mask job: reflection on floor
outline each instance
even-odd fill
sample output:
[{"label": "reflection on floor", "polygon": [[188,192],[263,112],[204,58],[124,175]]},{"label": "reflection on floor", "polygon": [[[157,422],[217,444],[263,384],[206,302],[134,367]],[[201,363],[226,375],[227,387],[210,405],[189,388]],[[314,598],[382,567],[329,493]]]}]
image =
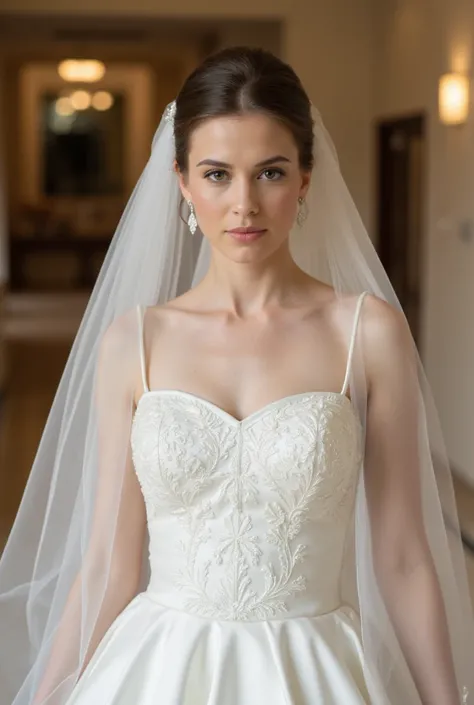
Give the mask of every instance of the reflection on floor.
[{"label": "reflection on floor", "polygon": [[88,300],[87,294],[81,292],[68,294],[9,294],[5,297],[2,324],[2,337],[6,342],[7,385],[5,391],[4,407],[0,416],[0,549],[4,545],[5,537],[14,519],[60,377]]},{"label": "reflection on floor", "polygon": [[0,428],[1,432],[0,497],[0,530],[3,538],[6,534],[14,519],[48,414],[70,347],[70,342],[47,341],[43,342],[21,342],[9,343],[7,347],[7,363],[9,371]]},{"label": "reflection on floor", "polygon": [[[45,341],[27,340],[22,336],[18,339],[8,343],[7,351],[9,370],[8,387],[0,427],[0,547],[3,543],[15,516],[53,398],[58,383],[69,352],[71,341],[68,335],[58,339],[51,335]],[[461,525],[464,532],[474,545],[474,490],[460,480],[456,480],[455,487]],[[474,553],[466,549],[466,554],[471,592],[474,597]]]}]

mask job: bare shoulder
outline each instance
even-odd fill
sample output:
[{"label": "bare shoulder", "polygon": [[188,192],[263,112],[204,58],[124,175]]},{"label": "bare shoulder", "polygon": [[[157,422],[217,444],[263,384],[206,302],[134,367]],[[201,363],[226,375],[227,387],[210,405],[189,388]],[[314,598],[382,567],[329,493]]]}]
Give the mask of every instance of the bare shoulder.
[{"label": "bare shoulder", "polygon": [[139,361],[139,315],[138,308],[129,310],[115,318],[99,337],[97,359],[97,370],[99,384],[107,384],[108,387],[113,386],[118,390],[125,390],[130,396],[134,391],[137,385],[137,372],[140,368]]},{"label": "bare shoulder", "polygon": [[136,307],[127,311],[114,319],[101,336],[100,345],[100,354],[108,356],[113,355],[118,352],[135,356],[137,352],[140,332],[139,325],[140,316],[144,316],[144,321],[147,331],[160,329],[161,325],[172,320],[186,311],[185,306],[176,299],[163,304],[157,304],[150,306],[143,306],[141,311]]},{"label": "bare shoulder", "polygon": [[406,344],[410,342],[412,337],[405,315],[400,309],[396,308],[386,301],[373,294],[367,293],[364,298],[363,309],[361,317],[361,323],[365,340],[374,350],[381,350],[391,343]]},{"label": "bare shoulder", "polygon": [[136,344],[138,329],[138,309],[132,309],[114,319],[101,335],[99,343],[99,354],[102,356],[108,356],[112,355],[118,351],[125,352],[131,348]]},{"label": "bare shoulder", "polygon": [[99,403],[99,408],[107,408],[112,398],[116,404],[129,404],[133,396],[135,386],[139,355],[138,336],[138,311],[136,309],[127,312],[114,319],[97,337],[96,376],[96,397]]},{"label": "bare shoulder", "polygon": [[386,386],[389,379],[396,379],[398,375],[402,376],[416,369],[416,347],[406,318],[403,312],[389,303],[373,294],[367,294],[364,299],[363,310],[360,322],[360,331],[363,341],[364,355],[369,383],[372,389],[381,385]]},{"label": "bare shoulder", "polygon": [[[331,286],[324,285],[324,288],[319,287],[320,292],[319,299],[320,304],[324,307],[328,317],[333,323],[336,329],[338,329],[345,339],[350,332],[354,321],[354,317],[361,294],[338,292]],[[373,299],[375,304],[375,308],[377,308],[377,302],[386,303],[369,294],[365,294],[365,299]],[[363,306],[363,310],[372,305],[367,301]],[[374,312],[368,314],[372,320]],[[379,315],[375,310],[375,316]],[[367,318],[367,313],[365,313],[365,318]]]},{"label": "bare shoulder", "polygon": [[158,304],[151,306],[146,309],[145,324],[147,332],[148,338],[153,338],[177,327],[183,326],[193,315],[199,313],[199,309],[195,308],[192,303],[181,297],[179,299],[175,299],[163,304]]},{"label": "bare shoulder", "polygon": [[162,304],[156,304],[147,308],[147,314],[151,317],[155,317],[162,320],[171,319],[182,314],[197,313],[201,310],[205,310],[209,308],[210,302],[204,293],[202,293],[200,284],[187,290],[183,293],[169,300]]},{"label": "bare shoulder", "polygon": [[[416,350],[408,323],[403,312],[383,299],[374,294],[366,292],[363,299],[358,326],[357,337],[361,340],[368,385],[371,392],[389,386],[388,381],[397,375],[404,376],[409,369],[415,369]],[[361,293],[354,294],[350,293],[344,294],[333,291],[328,293],[328,315],[338,333],[347,341],[354,322],[354,318]]]}]

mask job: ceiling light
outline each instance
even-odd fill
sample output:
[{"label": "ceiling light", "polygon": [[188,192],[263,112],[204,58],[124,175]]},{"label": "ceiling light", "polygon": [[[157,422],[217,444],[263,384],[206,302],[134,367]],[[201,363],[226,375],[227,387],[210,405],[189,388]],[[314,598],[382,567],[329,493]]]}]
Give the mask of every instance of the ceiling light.
[{"label": "ceiling light", "polygon": [[64,80],[71,82],[95,82],[103,78],[105,71],[105,66],[102,62],[95,60],[63,60],[58,66],[58,72],[61,77]]}]

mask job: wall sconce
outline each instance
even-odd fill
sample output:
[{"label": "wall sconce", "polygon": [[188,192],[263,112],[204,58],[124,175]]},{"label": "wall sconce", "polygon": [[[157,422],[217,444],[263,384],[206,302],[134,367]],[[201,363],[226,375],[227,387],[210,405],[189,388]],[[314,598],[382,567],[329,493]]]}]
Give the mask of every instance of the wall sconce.
[{"label": "wall sconce", "polygon": [[446,125],[458,125],[463,124],[467,120],[469,109],[469,80],[466,75],[458,73],[449,73],[442,76],[439,81],[439,116],[442,123]]},{"label": "wall sconce", "polygon": [[58,73],[63,80],[71,82],[81,82],[90,83],[98,81],[105,75],[105,66],[101,61],[93,60],[63,60],[58,66]]}]

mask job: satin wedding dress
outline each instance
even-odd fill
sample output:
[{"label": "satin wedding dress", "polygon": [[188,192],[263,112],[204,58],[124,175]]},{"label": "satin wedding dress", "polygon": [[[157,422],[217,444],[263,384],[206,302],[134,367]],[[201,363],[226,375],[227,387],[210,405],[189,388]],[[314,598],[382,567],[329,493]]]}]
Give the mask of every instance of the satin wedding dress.
[{"label": "satin wedding dress", "polygon": [[150,541],[151,578],[146,591],[136,596],[109,628],[69,700],[69,705],[365,705],[369,700],[358,613],[341,599],[340,574],[362,458],[360,422],[347,391],[359,315],[364,293],[357,304],[347,360],[346,376],[341,392],[317,391],[282,397],[240,421],[207,400],[181,390],[149,390],[145,374],[142,310],[138,310],[144,391],[134,415],[131,438],[134,465],[144,497]]}]

